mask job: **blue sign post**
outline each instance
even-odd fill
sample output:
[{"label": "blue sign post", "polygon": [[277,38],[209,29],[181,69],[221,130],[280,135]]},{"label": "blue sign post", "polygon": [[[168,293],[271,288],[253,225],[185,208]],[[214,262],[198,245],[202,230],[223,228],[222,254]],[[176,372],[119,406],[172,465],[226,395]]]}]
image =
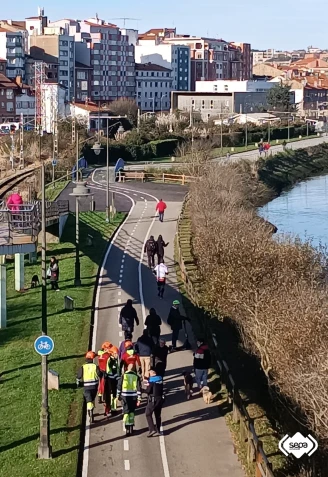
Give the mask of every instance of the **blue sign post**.
[{"label": "blue sign post", "polygon": [[54,159],[52,162],[52,166],[55,167],[57,164],[57,160]]},{"label": "blue sign post", "polygon": [[52,353],[54,349],[54,341],[48,336],[44,335],[37,338],[34,343],[34,348],[37,353],[42,356],[46,356]]}]

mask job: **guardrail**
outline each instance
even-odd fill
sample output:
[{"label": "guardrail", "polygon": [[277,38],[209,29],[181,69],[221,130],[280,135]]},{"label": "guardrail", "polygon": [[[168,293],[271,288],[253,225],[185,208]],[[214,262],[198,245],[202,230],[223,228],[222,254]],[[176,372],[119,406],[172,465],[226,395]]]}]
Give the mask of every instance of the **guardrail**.
[{"label": "guardrail", "polygon": [[185,175],[183,174],[179,175],[177,174],[159,173],[141,172],[133,171],[127,171],[123,172],[117,172],[118,182],[125,182],[129,180],[141,180],[141,182],[156,181],[166,183],[177,183],[183,185],[196,181],[196,177]]},{"label": "guardrail", "polygon": [[[221,356],[215,334],[210,333],[216,356],[216,363],[220,371],[221,380],[227,390],[228,402],[232,408],[232,418],[234,422],[239,424],[239,433],[240,441],[245,443],[247,447],[247,463],[255,463],[255,472],[254,477],[274,477],[271,464],[263,449],[262,443],[255,431],[254,422],[249,415],[245,406],[243,400],[231,374],[230,370],[226,362]],[[185,261],[182,250],[180,232],[184,216],[188,201],[188,195],[184,203],[178,220],[177,229],[177,249],[178,261],[184,286],[190,300],[195,306],[199,307],[199,300],[193,282],[188,273],[188,263],[192,265],[192,261]]]}]

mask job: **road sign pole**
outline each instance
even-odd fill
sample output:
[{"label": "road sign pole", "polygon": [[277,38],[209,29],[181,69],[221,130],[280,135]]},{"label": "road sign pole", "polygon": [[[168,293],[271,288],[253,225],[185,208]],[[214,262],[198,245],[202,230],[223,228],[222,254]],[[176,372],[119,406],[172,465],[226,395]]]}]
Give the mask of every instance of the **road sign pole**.
[{"label": "road sign pole", "polygon": [[[50,420],[48,404],[48,361],[47,356],[42,356],[42,399],[40,417],[40,443],[38,449],[38,459],[50,459],[52,452],[50,444]],[[46,260],[46,216],[45,193],[45,168],[44,163],[42,163],[41,170],[42,182],[42,203],[41,207],[42,231],[41,230],[42,238],[42,315],[42,335],[47,336],[47,305]]]}]

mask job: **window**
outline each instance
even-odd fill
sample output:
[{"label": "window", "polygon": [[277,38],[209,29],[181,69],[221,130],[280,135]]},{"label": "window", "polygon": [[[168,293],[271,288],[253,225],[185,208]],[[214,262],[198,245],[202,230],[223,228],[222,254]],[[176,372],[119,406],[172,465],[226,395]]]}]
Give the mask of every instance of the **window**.
[{"label": "window", "polygon": [[7,89],[6,92],[6,98],[9,99],[13,99],[13,90],[11,89]]},{"label": "window", "polygon": [[13,112],[14,110],[14,103],[12,102],[7,102],[7,109],[6,107],[7,112]]},{"label": "window", "polygon": [[5,91],[4,89],[0,89],[0,94],[3,95],[4,95]]},{"label": "window", "polygon": [[95,86],[99,86],[99,82],[100,81],[96,80],[94,81],[93,82],[94,87]]},{"label": "window", "polygon": [[81,80],[85,80],[86,78],[86,72],[84,71],[78,71],[77,74],[77,79]]},{"label": "window", "polygon": [[60,56],[68,56],[68,51],[64,50],[60,50]]},{"label": "window", "polygon": [[151,76],[153,77],[154,76],[154,72],[151,72]]},{"label": "window", "polygon": [[22,107],[22,102],[16,102],[16,108],[21,109]]},{"label": "window", "polygon": [[154,97],[153,96],[152,90],[150,93],[150,98]]},{"label": "window", "polygon": [[60,60],[60,65],[63,66],[68,66],[68,61],[66,60]]},{"label": "window", "polygon": [[158,87],[158,82],[155,82],[155,87]]},{"label": "window", "polygon": [[152,82],[151,83],[150,81],[149,86],[152,87]]},{"label": "window", "polygon": [[155,92],[155,96],[157,99],[158,93],[158,92]]},{"label": "window", "polygon": [[3,102],[1,102],[1,107],[4,108],[5,107],[5,103]]},{"label": "window", "polygon": [[226,91],[227,93],[228,89],[228,85],[224,85],[224,91]]},{"label": "window", "polygon": [[147,109],[147,104],[149,103],[145,102],[145,106]]},{"label": "window", "polygon": [[155,107],[158,107],[158,102],[155,102]]},{"label": "window", "polygon": [[147,92],[145,92],[145,98],[147,98]]},{"label": "window", "polygon": [[141,82],[138,82],[138,87],[141,87]]},{"label": "window", "polygon": [[59,74],[62,76],[68,76],[68,71],[66,70],[60,70]]},{"label": "window", "polygon": [[68,41],[62,40],[61,39],[59,43],[60,45],[61,46],[68,46]]},{"label": "window", "polygon": [[88,89],[88,82],[86,81],[81,81],[81,90],[83,91],[87,91]]}]

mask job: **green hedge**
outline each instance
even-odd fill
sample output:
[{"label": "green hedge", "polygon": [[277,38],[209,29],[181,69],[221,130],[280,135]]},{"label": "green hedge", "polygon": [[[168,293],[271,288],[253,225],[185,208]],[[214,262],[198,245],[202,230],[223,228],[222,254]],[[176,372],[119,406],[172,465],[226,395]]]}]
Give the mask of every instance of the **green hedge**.
[{"label": "green hedge", "polygon": [[[178,145],[178,139],[166,139],[164,140],[159,140],[140,145],[135,145],[116,143],[111,143],[109,147],[109,156],[111,164],[121,158],[125,161],[142,161],[167,156],[173,155]],[[95,162],[95,157],[90,145],[84,150],[84,155],[88,162],[92,163]],[[102,145],[103,148],[99,156],[97,156],[97,162],[100,164],[106,164],[106,145],[104,142]]]}]

